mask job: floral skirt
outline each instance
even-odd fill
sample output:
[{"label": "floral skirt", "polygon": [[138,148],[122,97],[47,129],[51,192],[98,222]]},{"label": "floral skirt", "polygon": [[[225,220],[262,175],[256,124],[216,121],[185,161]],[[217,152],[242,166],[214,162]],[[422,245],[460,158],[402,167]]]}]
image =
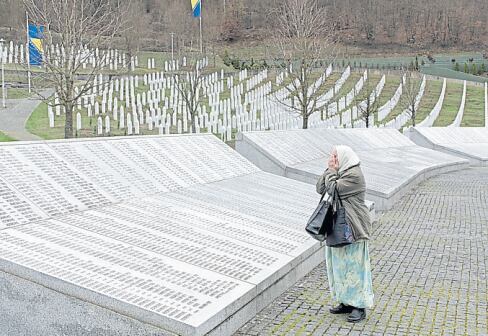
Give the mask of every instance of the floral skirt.
[{"label": "floral skirt", "polygon": [[336,248],[326,247],[326,262],[329,285],[332,296],[335,301],[358,308],[371,308],[373,305],[374,293],[373,295],[371,270],[368,246],[368,241],[361,241],[341,248]]}]

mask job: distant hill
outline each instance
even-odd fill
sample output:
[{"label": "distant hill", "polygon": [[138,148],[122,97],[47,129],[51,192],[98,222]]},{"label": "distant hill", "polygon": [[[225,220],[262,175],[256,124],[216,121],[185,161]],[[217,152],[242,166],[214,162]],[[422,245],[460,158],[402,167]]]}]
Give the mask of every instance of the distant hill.
[{"label": "distant hill", "polygon": [[[462,49],[471,48],[484,49],[488,47],[488,0],[318,0],[320,4],[328,9],[330,23],[334,30],[337,40],[344,44],[364,48],[397,48],[401,49],[456,48]],[[141,47],[156,49],[168,48],[171,31],[175,32],[178,45],[193,45],[198,38],[198,21],[190,16],[190,0],[132,0],[132,7],[130,11],[130,24],[135,27],[129,34],[134,43]],[[278,0],[204,0],[203,5],[203,16],[206,39],[222,44],[250,40],[266,40],[273,30],[273,17],[271,10]],[[0,0],[0,20],[1,34],[9,38],[24,39],[22,27],[25,23],[25,13],[20,0]]]}]

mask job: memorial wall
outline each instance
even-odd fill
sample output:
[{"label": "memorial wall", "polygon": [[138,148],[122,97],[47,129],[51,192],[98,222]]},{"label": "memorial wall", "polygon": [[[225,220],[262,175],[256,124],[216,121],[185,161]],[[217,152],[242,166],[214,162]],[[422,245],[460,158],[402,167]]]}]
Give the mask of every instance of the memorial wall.
[{"label": "memorial wall", "polygon": [[421,146],[468,159],[472,165],[479,166],[488,166],[488,128],[478,127],[417,127],[415,128],[410,128],[406,133],[412,141]]},{"label": "memorial wall", "polygon": [[323,248],[304,232],[304,225],[318,202],[318,196],[310,185],[263,172],[212,135],[177,136],[98,139],[1,144],[0,149],[0,269],[56,290],[182,335],[229,335],[268,304],[277,296],[323,260]]},{"label": "memorial wall", "polygon": [[415,184],[433,175],[453,170],[467,168],[468,161],[457,157],[418,146],[396,130],[392,129],[310,129],[306,130],[271,131],[267,132],[246,132],[239,134],[236,144],[236,150],[263,170],[309,183],[314,184],[327,167],[327,160],[335,145],[348,145],[357,153],[361,160],[361,167],[365,176],[367,191],[366,195],[367,199],[374,202],[376,210],[384,210],[388,209]]}]

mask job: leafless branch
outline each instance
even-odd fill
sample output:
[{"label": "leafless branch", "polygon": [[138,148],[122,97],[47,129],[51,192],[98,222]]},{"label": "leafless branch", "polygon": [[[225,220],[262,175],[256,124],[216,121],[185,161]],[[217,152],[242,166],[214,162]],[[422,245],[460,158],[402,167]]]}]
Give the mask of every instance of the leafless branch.
[{"label": "leafless branch", "polygon": [[[130,1],[114,0],[22,0],[32,22],[44,27],[43,42],[45,48],[42,63],[44,69],[36,75],[43,81],[43,86],[54,87],[59,97],[59,104],[64,106],[66,114],[65,137],[69,138],[73,136],[73,107],[80,98],[92,90],[95,84],[95,79],[109,63],[113,61],[113,55],[109,50],[115,37],[123,34],[125,29],[130,29],[124,20],[124,14],[130,6]],[[48,103],[53,104],[49,99]]]},{"label": "leafless branch", "polygon": [[[328,21],[326,7],[319,6],[317,0],[285,0],[276,7],[272,15],[276,18],[275,38],[282,61],[282,67],[291,83],[285,87],[289,95],[299,102],[291,106],[291,110],[300,115],[303,121],[303,128],[308,128],[308,118],[314,113],[318,111],[317,102],[320,88],[325,84],[325,80],[316,87],[316,78],[312,75],[320,66],[323,70],[331,63],[335,52],[335,46],[332,36],[333,30]],[[280,99],[280,103],[284,105],[287,101]]]}]

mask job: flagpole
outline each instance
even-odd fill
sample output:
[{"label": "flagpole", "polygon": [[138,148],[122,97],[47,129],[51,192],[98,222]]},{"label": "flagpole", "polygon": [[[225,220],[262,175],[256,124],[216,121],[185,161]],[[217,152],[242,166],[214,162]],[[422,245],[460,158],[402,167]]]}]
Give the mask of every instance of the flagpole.
[{"label": "flagpole", "polygon": [[29,28],[29,22],[28,13],[26,10],[26,19],[27,45],[27,54],[26,52],[27,57],[28,73],[28,92],[31,93],[31,78],[30,59],[30,47]]},{"label": "flagpole", "polygon": [[200,14],[199,18],[200,30],[200,51],[202,55],[203,53],[203,40],[202,23],[202,12],[203,8],[202,4],[202,0],[200,0]]},{"label": "flagpole", "polygon": [[[5,42],[1,37],[0,39],[0,58],[1,66],[2,94],[2,107],[5,108],[6,108],[6,98],[5,83],[4,64],[6,61],[6,59],[4,57],[3,43]],[[488,119],[487,122],[488,124]]]}]

